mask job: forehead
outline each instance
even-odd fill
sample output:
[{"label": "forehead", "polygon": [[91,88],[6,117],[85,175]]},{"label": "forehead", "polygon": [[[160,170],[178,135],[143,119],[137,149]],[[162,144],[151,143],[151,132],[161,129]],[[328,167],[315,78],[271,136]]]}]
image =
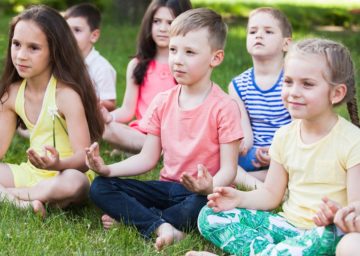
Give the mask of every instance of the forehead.
[{"label": "forehead", "polygon": [[253,14],[249,19],[248,24],[248,28],[261,26],[264,27],[268,27],[279,28],[280,30],[280,22],[273,16],[269,13],[265,12],[260,12]]},{"label": "forehead", "polygon": [[161,7],[154,13],[154,17],[153,18],[169,20],[173,20],[174,19],[174,15],[172,13],[171,9],[170,9],[167,7]]},{"label": "forehead", "polygon": [[328,68],[327,63],[324,56],[316,54],[309,54],[293,52],[285,58],[284,69],[284,75],[291,76],[295,74],[300,75],[304,77],[310,77],[319,75],[323,76],[323,75],[328,73]]},{"label": "forehead", "polygon": [[85,17],[80,17],[80,16],[78,17],[71,17],[66,20],[70,27],[88,27],[89,29],[89,26]]},{"label": "forehead", "polygon": [[43,43],[47,41],[46,35],[45,35],[41,29],[38,24],[33,21],[29,20],[20,20],[16,25],[14,29],[14,32],[13,39],[16,39],[29,41],[37,43]]},{"label": "forehead", "polygon": [[177,35],[172,35],[170,38],[170,45],[180,45],[190,47],[204,47],[209,46],[209,33],[207,29],[203,28],[198,30],[192,31],[190,31],[184,35],[181,33]]}]

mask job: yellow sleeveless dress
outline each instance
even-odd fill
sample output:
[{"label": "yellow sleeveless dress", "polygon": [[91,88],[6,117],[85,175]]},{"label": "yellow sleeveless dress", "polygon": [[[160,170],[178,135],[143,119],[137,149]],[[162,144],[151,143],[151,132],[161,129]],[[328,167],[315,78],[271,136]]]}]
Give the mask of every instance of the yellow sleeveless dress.
[{"label": "yellow sleeveless dress", "polygon": [[[46,145],[50,145],[55,147],[59,153],[60,159],[71,156],[73,153],[67,132],[66,121],[57,113],[56,98],[56,87],[57,81],[52,75],[51,77],[44,96],[41,110],[36,124],[31,123],[28,119],[25,112],[25,100],[24,96],[26,84],[26,80],[23,80],[18,91],[15,104],[15,111],[23,121],[30,133],[30,147],[34,149],[38,154],[43,155],[44,153],[43,147]],[[46,170],[37,168],[28,161],[26,163],[16,164],[8,164],[13,174],[15,187],[32,187],[42,180],[49,179],[57,175],[60,172],[53,170]],[[94,178],[94,172],[89,171],[86,173],[90,183]]]}]

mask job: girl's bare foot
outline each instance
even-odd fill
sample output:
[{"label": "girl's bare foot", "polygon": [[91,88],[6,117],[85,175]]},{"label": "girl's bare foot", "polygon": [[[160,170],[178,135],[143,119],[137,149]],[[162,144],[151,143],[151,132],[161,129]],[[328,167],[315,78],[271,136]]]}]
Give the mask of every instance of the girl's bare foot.
[{"label": "girl's bare foot", "polygon": [[33,200],[31,203],[31,205],[33,209],[35,214],[40,216],[40,217],[44,219],[46,215],[46,211],[44,206],[42,202],[38,200]]},{"label": "girl's bare foot", "polygon": [[159,251],[163,249],[164,247],[172,244],[185,238],[185,233],[182,232],[173,227],[170,223],[164,223],[159,226],[155,232],[157,234],[157,238],[155,244],[155,248]]},{"label": "girl's bare foot", "polygon": [[185,256],[216,256],[218,255],[205,251],[190,251],[186,253]]},{"label": "girl's bare foot", "polygon": [[105,229],[107,230],[111,228],[113,225],[119,223],[114,219],[109,216],[110,215],[104,214],[101,218],[102,223],[104,228]]}]

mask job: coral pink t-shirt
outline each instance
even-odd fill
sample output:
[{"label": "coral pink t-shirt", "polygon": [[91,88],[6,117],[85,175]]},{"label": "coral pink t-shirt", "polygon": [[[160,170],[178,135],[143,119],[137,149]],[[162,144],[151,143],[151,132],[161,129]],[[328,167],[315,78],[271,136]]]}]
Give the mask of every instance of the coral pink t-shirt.
[{"label": "coral pink t-shirt", "polygon": [[145,113],[151,102],[158,93],[162,92],[174,87],[176,84],[176,82],[172,75],[168,63],[160,63],[154,60],[152,60],[149,64],[143,83],[139,87],[139,91],[135,115],[136,119],[129,124],[130,127],[134,128],[143,132],[139,126],[139,122],[142,118]]},{"label": "coral pink t-shirt", "polygon": [[221,90],[217,85],[213,85],[211,91],[202,104],[190,110],[182,110],[178,105],[178,97],[181,89],[181,85],[178,86],[165,92],[159,93],[149,107],[145,115],[140,123],[140,127],[146,132],[161,137],[161,143],[163,151],[163,160],[164,166],[160,173],[160,180],[179,182],[181,175],[186,172],[196,177],[197,173],[197,164],[204,164],[207,168],[213,177],[220,168],[220,144],[230,143],[243,137],[243,132],[240,123],[240,112],[237,103],[228,95]]}]

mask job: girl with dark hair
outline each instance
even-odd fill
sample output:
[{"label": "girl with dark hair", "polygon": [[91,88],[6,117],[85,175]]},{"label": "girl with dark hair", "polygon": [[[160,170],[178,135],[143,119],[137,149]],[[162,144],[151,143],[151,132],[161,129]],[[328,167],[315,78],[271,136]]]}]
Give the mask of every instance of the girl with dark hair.
[{"label": "girl with dark hair", "polygon": [[[143,18],[137,41],[137,51],[135,56],[128,64],[126,77],[126,89],[122,106],[109,114],[104,108],[104,118],[106,122],[105,131],[103,138],[123,150],[135,153],[140,151],[144,143],[146,135],[141,129],[138,124],[142,118],[152,99],[159,93],[175,86],[176,82],[171,74],[168,64],[169,44],[169,30],[171,22],[181,13],[192,8],[191,4],[189,0],[153,0],[150,4]],[[131,121],[129,125],[125,125]],[[135,120],[131,120],[135,117]]]},{"label": "girl with dark hair", "polygon": [[79,203],[86,199],[92,177],[85,164],[85,147],[89,146],[91,142],[99,139],[103,132],[103,122],[101,114],[96,104],[96,96],[75,40],[66,22],[58,12],[49,7],[40,5],[29,8],[13,19],[10,25],[8,48],[4,71],[0,83],[0,135],[0,159],[4,156],[8,149],[17,126],[21,123],[30,131],[30,147],[27,151],[28,162],[19,164],[0,163],[0,197],[9,201],[21,208],[33,207],[34,211],[44,216],[45,212],[44,203],[50,203],[60,207],[65,207],[72,203]]}]

